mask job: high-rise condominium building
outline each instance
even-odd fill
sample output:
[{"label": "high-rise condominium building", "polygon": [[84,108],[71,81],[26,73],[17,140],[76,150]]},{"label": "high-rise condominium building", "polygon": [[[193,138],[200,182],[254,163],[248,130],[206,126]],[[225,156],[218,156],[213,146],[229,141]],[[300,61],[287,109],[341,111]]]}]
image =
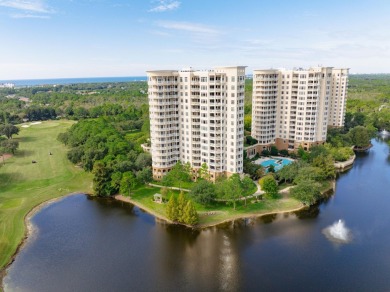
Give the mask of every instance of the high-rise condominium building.
[{"label": "high-rise condominium building", "polygon": [[198,71],[191,69],[178,71],[170,70],[148,71],[148,86],[151,138],[151,147],[153,174],[154,179],[161,179],[179,160],[183,163],[190,163],[195,173],[203,164],[207,164],[211,180],[222,174],[243,173],[243,168],[244,108],[245,66],[215,68],[214,70]]},{"label": "high-rise condominium building", "polygon": [[313,145],[321,144],[326,141],[327,126],[340,127],[344,125],[344,119],[348,80],[348,69],[335,69],[331,67],[318,67],[317,68],[290,70],[279,69],[271,70],[254,70],[253,75],[252,120],[252,137],[258,140],[258,145],[250,149],[249,155],[259,152],[274,144],[279,149],[295,150],[300,146],[307,150]]}]

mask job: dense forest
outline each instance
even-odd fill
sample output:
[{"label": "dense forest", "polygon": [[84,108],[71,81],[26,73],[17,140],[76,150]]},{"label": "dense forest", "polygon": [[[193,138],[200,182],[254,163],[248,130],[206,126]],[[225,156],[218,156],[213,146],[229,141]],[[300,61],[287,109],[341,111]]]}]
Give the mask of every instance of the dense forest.
[{"label": "dense forest", "polygon": [[[147,99],[147,86],[146,82],[130,82],[126,83],[97,83],[83,84],[40,86],[10,89],[4,88],[0,88],[0,123],[8,122],[16,124],[26,120],[41,120],[54,119],[59,117],[78,120],[88,118],[96,118],[102,116],[116,116],[123,113],[130,108],[138,109],[143,108],[144,112],[148,112]],[[140,121],[138,125],[142,124]]]},{"label": "dense forest", "polygon": [[[130,82],[128,83],[104,83],[40,86],[10,89],[0,89],[0,134],[4,134],[2,130],[8,125],[16,124],[26,121],[39,121],[63,118],[80,121],[73,125],[68,132],[60,134],[58,139],[69,147],[67,157],[73,163],[81,167],[86,171],[94,172],[94,188],[97,195],[106,196],[121,192],[127,193],[138,184],[143,184],[151,180],[151,158],[149,154],[142,152],[141,143],[148,143],[149,133],[149,125],[146,82]],[[11,149],[8,141],[2,141],[0,147],[6,150]]]}]

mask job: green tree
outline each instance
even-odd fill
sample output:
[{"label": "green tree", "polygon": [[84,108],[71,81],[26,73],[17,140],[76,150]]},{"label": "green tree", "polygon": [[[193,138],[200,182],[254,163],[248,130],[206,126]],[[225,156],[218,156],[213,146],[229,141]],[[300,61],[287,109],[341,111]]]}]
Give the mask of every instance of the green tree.
[{"label": "green tree", "polygon": [[270,150],[270,154],[273,156],[277,156],[279,152],[276,146],[272,145]]},{"label": "green tree", "polygon": [[162,185],[167,186],[173,186],[175,181],[174,177],[172,176],[174,175],[170,175],[170,172],[168,173],[163,176],[161,181]]},{"label": "green tree", "polygon": [[297,153],[298,157],[299,157],[304,161],[308,161],[309,159],[309,154],[304,150],[302,146],[299,146]]},{"label": "green tree", "polygon": [[174,222],[178,221],[179,217],[178,216],[178,204],[176,199],[174,195],[171,195],[171,196],[167,204],[166,205],[166,214],[168,218],[169,219]]},{"label": "green tree", "polygon": [[17,135],[19,132],[19,128],[11,124],[6,124],[4,125],[0,125],[0,135],[5,135],[8,139],[12,139],[13,134],[14,135]]},{"label": "green tree", "polygon": [[262,150],[261,154],[264,156],[269,156],[270,155],[270,151],[265,149],[263,150]]},{"label": "green tree", "polygon": [[[257,140],[251,136],[246,136],[245,139],[246,144],[249,145],[254,145],[258,143],[258,140]],[[243,156],[246,157],[246,156],[247,155]]]},{"label": "green tree", "polygon": [[114,189],[112,187],[110,182],[111,174],[111,170],[107,167],[106,167],[104,163],[100,161],[96,161],[93,167],[92,173],[94,174],[93,181],[93,187],[94,191],[97,196],[109,196],[113,193]]},{"label": "green tree", "polygon": [[264,175],[264,168],[260,165],[254,163],[249,159],[244,159],[243,166],[244,170],[243,170],[245,174],[248,174],[253,180],[257,180],[262,176]]},{"label": "green tree", "polygon": [[246,114],[244,117],[244,129],[247,131],[251,131],[252,117],[252,115],[250,114]]},{"label": "green tree", "polygon": [[306,180],[319,181],[323,180],[327,177],[325,177],[323,171],[318,167],[310,166],[305,167],[299,168],[298,174],[295,176],[294,181],[295,184],[299,184]]},{"label": "green tree", "polygon": [[184,164],[183,167],[183,171],[188,174],[189,178],[193,177],[192,176],[192,168],[190,162],[188,162]]},{"label": "green tree", "polygon": [[184,223],[190,225],[194,225],[198,223],[199,221],[199,216],[192,201],[189,200],[186,205],[184,209]]},{"label": "green tree", "polygon": [[190,193],[190,196],[197,202],[203,205],[209,205],[216,197],[216,193],[214,184],[206,180],[200,180],[199,182],[195,184]]},{"label": "green tree", "polygon": [[323,155],[325,156],[329,154],[329,152],[328,148],[323,145],[318,145],[310,148],[309,160],[312,161],[317,157]]},{"label": "green tree", "polygon": [[277,173],[278,178],[279,180],[283,180],[287,182],[292,182],[294,179],[298,174],[299,169],[306,166],[308,164],[302,161],[294,161],[294,162],[290,164],[285,166],[280,170]]},{"label": "green tree", "polygon": [[253,182],[251,178],[247,176],[243,176],[245,177],[241,180],[241,185],[243,193],[245,200],[245,206],[247,203],[247,196],[248,196],[252,194],[250,193],[253,188],[256,187]]},{"label": "green tree", "polygon": [[357,147],[360,148],[364,148],[369,146],[370,144],[370,136],[369,132],[365,127],[361,126],[356,126],[349,131],[349,135],[353,144]]},{"label": "green tree", "polygon": [[120,172],[113,172],[111,176],[111,185],[115,191],[116,192],[118,192],[120,188],[122,176],[122,173]]},{"label": "green tree", "polygon": [[201,168],[199,170],[199,177],[203,178],[204,179],[209,180],[210,178],[210,176],[207,164],[205,163],[204,162],[201,166]]},{"label": "green tree", "polygon": [[265,197],[268,198],[276,198],[278,194],[278,187],[277,183],[275,179],[272,175],[266,175],[266,176],[260,179],[259,183],[261,187],[261,188],[264,192]]},{"label": "green tree", "polygon": [[220,199],[226,199],[226,189],[228,188],[228,184],[226,176],[221,176],[217,178],[214,185],[215,187],[215,189],[216,197]]},{"label": "green tree", "polygon": [[153,178],[152,171],[151,167],[146,167],[136,172],[136,177],[138,181],[145,184],[151,182]]},{"label": "green tree", "polygon": [[75,119],[83,119],[88,117],[89,115],[89,114],[88,110],[83,107],[79,107],[74,109],[74,114],[73,114]]},{"label": "green tree", "polygon": [[306,205],[311,205],[315,203],[320,197],[320,189],[321,185],[319,183],[309,179],[302,181],[296,186],[290,189],[290,195],[294,198],[300,201]]},{"label": "green tree", "polygon": [[345,117],[345,121],[344,126],[347,131],[352,128],[356,127],[357,126],[363,126],[365,123],[366,116],[363,113],[357,112],[356,113],[346,112]]},{"label": "green tree", "polygon": [[270,173],[275,173],[275,166],[271,164],[270,166],[269,164],[268,171]]},{"label": "green tree", "polygon": [[140,153],[137,158],[135,162],[135,165],[138,170],[141,170],[152,165],[152,159],[150,154],[148,153]]},{"label": "green tree", "polygon": [[179,184],[179,188],[181,188],[182,183],[191,181],[191,177],[189,174],[186,170],[183,164],[179,161],[172,167],[172,168],[169,173],[168,173],[164,176],[163,181],[164,185],[171,186],[175,184],[177,181]]},{"label": "green tree", "polygon": [[14,140],[5,140],[0,142],[0,147],[3,148],[4,152],[6,153],[10,153],[15,154],[15,152],[19,147],[19,142]]},{"label": "green tree", "polygon": [[236,202],[238,198],[242,197],[243,191],[241,180],[239,174],[235,173],[228,179],[228,182],[226,187],[225,194],[226,198],[232,202],[233,202],[233,207],[235,211],[236,208]]},{"label": "green tree", "polygon": [[288,150],[287,149],[283,149],[279,151],[280,155],[284,156],[288,156],[289,154]]},{"label": "green tree", "polygon": [[187,203],[188,200],[187,199],[183,192],[181,191],[178,197],[177,204],[177,220],[180,222],[184,222],[184,213],[185,207]]},{"label": "green tree", "polygon": [[345,161],[351,158],[354,154],[353,150],[349,147],[332,147],[332,145],[328,143],[326,143],[325,148],[326,146],[328,150],[330,154],[331,154],[335,161]]},{"label": "green tree", "polygon": [[333,155],[329,155],[323,156],[325,155],[321,155],[313,159],[312,166],[320,168],[324,178],[335,178],[336,176],[336,172],[334,164],[334,160],[332,156]]},{"label": "green tree", "polygon": [[125,195],[130,196],[132,190],[134,190],[137,184],[137,182],[136,178],[132,172],[130,171],[123,173],[120,185],[120,192]]}]

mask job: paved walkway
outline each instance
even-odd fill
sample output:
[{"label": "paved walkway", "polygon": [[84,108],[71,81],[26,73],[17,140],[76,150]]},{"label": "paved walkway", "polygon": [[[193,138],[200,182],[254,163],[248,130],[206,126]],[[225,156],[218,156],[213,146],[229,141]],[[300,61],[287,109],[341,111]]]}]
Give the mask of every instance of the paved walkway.
[{"label": "paved walkway", "polygon": [[176,190],[180,190],[186,192],[190,192],[190,190],[188,189],[175,187],[171,187],[155,184],[149,183],[148,185],[150,186],[162,188],[165,187],[168,189]]}]

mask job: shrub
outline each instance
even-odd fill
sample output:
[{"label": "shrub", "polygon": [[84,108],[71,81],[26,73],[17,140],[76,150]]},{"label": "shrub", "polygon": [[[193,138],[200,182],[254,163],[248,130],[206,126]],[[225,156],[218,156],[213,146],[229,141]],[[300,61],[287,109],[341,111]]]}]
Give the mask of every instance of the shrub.
[{"label": "shrub", "polygon": [[267,175],[260,179],[259,183],[261,187],[261,188],[265,193],[265,197],[268,198],[276,198],[278,194],[278,186],[276,181],[273,175]]}]

